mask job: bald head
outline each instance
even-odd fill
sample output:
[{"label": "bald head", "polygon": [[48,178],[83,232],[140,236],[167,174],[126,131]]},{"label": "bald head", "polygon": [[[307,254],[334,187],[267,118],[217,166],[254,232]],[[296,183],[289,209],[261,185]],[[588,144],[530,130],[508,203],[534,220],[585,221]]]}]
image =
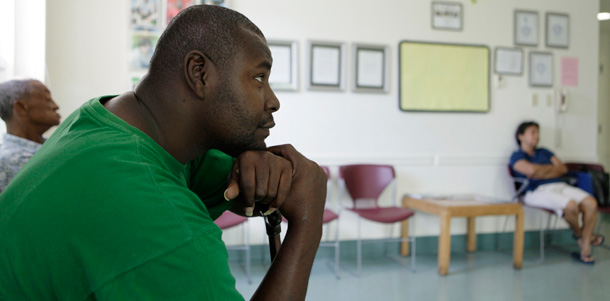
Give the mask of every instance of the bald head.
[{"label": "bald head", "polygon": [[150,71],[151,76],[163,78],[174,74],[182,70],[185,57],[189,51],[197,50],[203,53],[222,70],[229,70],[233,64],[233,59],[243,46],[243,29],[248,30],[264,38],[262,32],[248,18],[237,12],[223,7],[206,5],[196,5],[185,9],[172,20],[158,41],[155,52],[151,60]]}]

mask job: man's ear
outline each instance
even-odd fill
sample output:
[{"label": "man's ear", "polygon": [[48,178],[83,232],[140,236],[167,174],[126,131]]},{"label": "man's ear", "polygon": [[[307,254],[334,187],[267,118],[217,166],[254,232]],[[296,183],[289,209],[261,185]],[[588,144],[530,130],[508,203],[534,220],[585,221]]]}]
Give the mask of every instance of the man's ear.
[{"label": "man's ear", "polygon": [[14,114],[16,114],[21,117],[27,115],[28,111],[28,107],[26,103],[23,100],[19,99],[17,100],[16,100],[13,106],[13,110]]},{"label": "man's ear", "polygon": [[207,89],[208,89],[210,70],[212,66],[211,62],[207,56],[199,51],[193,50],[186,55],[184,64],[185,68],[185,77],[189,86],[194,93],[201,99],[205,99]]}]

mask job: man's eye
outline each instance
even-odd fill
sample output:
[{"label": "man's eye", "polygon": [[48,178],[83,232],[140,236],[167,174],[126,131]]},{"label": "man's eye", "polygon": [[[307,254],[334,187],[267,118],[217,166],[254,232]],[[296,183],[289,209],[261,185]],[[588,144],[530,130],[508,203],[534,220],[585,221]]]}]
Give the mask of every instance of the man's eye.
[{"label": "man's eye", "polygon": [[260,82],[262,83],[264,78],[264,75],[258,75],[260,76],[256,76],[255,79]]}]

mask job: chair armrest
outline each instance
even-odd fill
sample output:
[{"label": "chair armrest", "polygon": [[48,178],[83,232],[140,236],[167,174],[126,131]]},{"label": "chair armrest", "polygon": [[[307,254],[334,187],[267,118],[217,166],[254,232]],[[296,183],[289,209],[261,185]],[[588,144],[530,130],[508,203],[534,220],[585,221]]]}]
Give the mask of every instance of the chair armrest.
[{"label": "chair armrest", "polygon": [[522,195],[527,188],[529,184],[529,180],[530,179],[513,177],[513,181],[516,182],[521,183],[521,185],[514,195],[512,199],[513,200],[515,200],[522,196]]}]

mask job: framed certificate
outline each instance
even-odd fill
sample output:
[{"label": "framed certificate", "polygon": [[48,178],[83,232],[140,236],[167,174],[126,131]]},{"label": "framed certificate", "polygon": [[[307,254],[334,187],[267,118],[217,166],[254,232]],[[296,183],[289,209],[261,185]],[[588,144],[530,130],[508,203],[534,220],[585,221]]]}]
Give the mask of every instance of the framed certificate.
[{"label": "framed certificate", "polygon": [[297,65],[298,59],[298,49],[296,41],[285,41],[269,40],[268,44],[272,54],[273,64],[269,80],[271,88],[275,91],[298,91],[298,69]]},{"label": "framed certificate", "polygon": [[529,82],[530,86],[535,87],[553,87],[553,60],[552,53],[548,52],[530,52],[529,57]]},{"label": "framed certificate", "polygon": [[538,46],[538,13],[533,11],[515,10],[515,18],[514,39],[516,45],[527,46]]},{"label": "framed certificate", "polygon": [[549,47],[564,48],[568,48],[569,44],[569,16],[566,14],[550,13],[546,13],[546,46]]},{"label": "framed certificate", "polygon": [[522,75],[523,71],[523,50],[515,48],[496,47],[495,52],[495,60],[494,69],[497,74],[510,75]]},{"label": "framed certificate", "polygon": [[329,42],[311,41],[309,44],[309,70],[308,89],[313,90],[344,91],[345,87],[346,52],[344,43],[336,42]]},{"label": "framed certificate", "polygon": [[353,92],[389,93],[389,47],[385,46],[377,45],[353,44],[352,49],[353,67],[352,88]]},{"label": "framed certificate", "polygon": [[434,1],[432,4],[432,28],[436,29],[455,30],[462,30],[462,4],[453,2],[438,2]]}]

